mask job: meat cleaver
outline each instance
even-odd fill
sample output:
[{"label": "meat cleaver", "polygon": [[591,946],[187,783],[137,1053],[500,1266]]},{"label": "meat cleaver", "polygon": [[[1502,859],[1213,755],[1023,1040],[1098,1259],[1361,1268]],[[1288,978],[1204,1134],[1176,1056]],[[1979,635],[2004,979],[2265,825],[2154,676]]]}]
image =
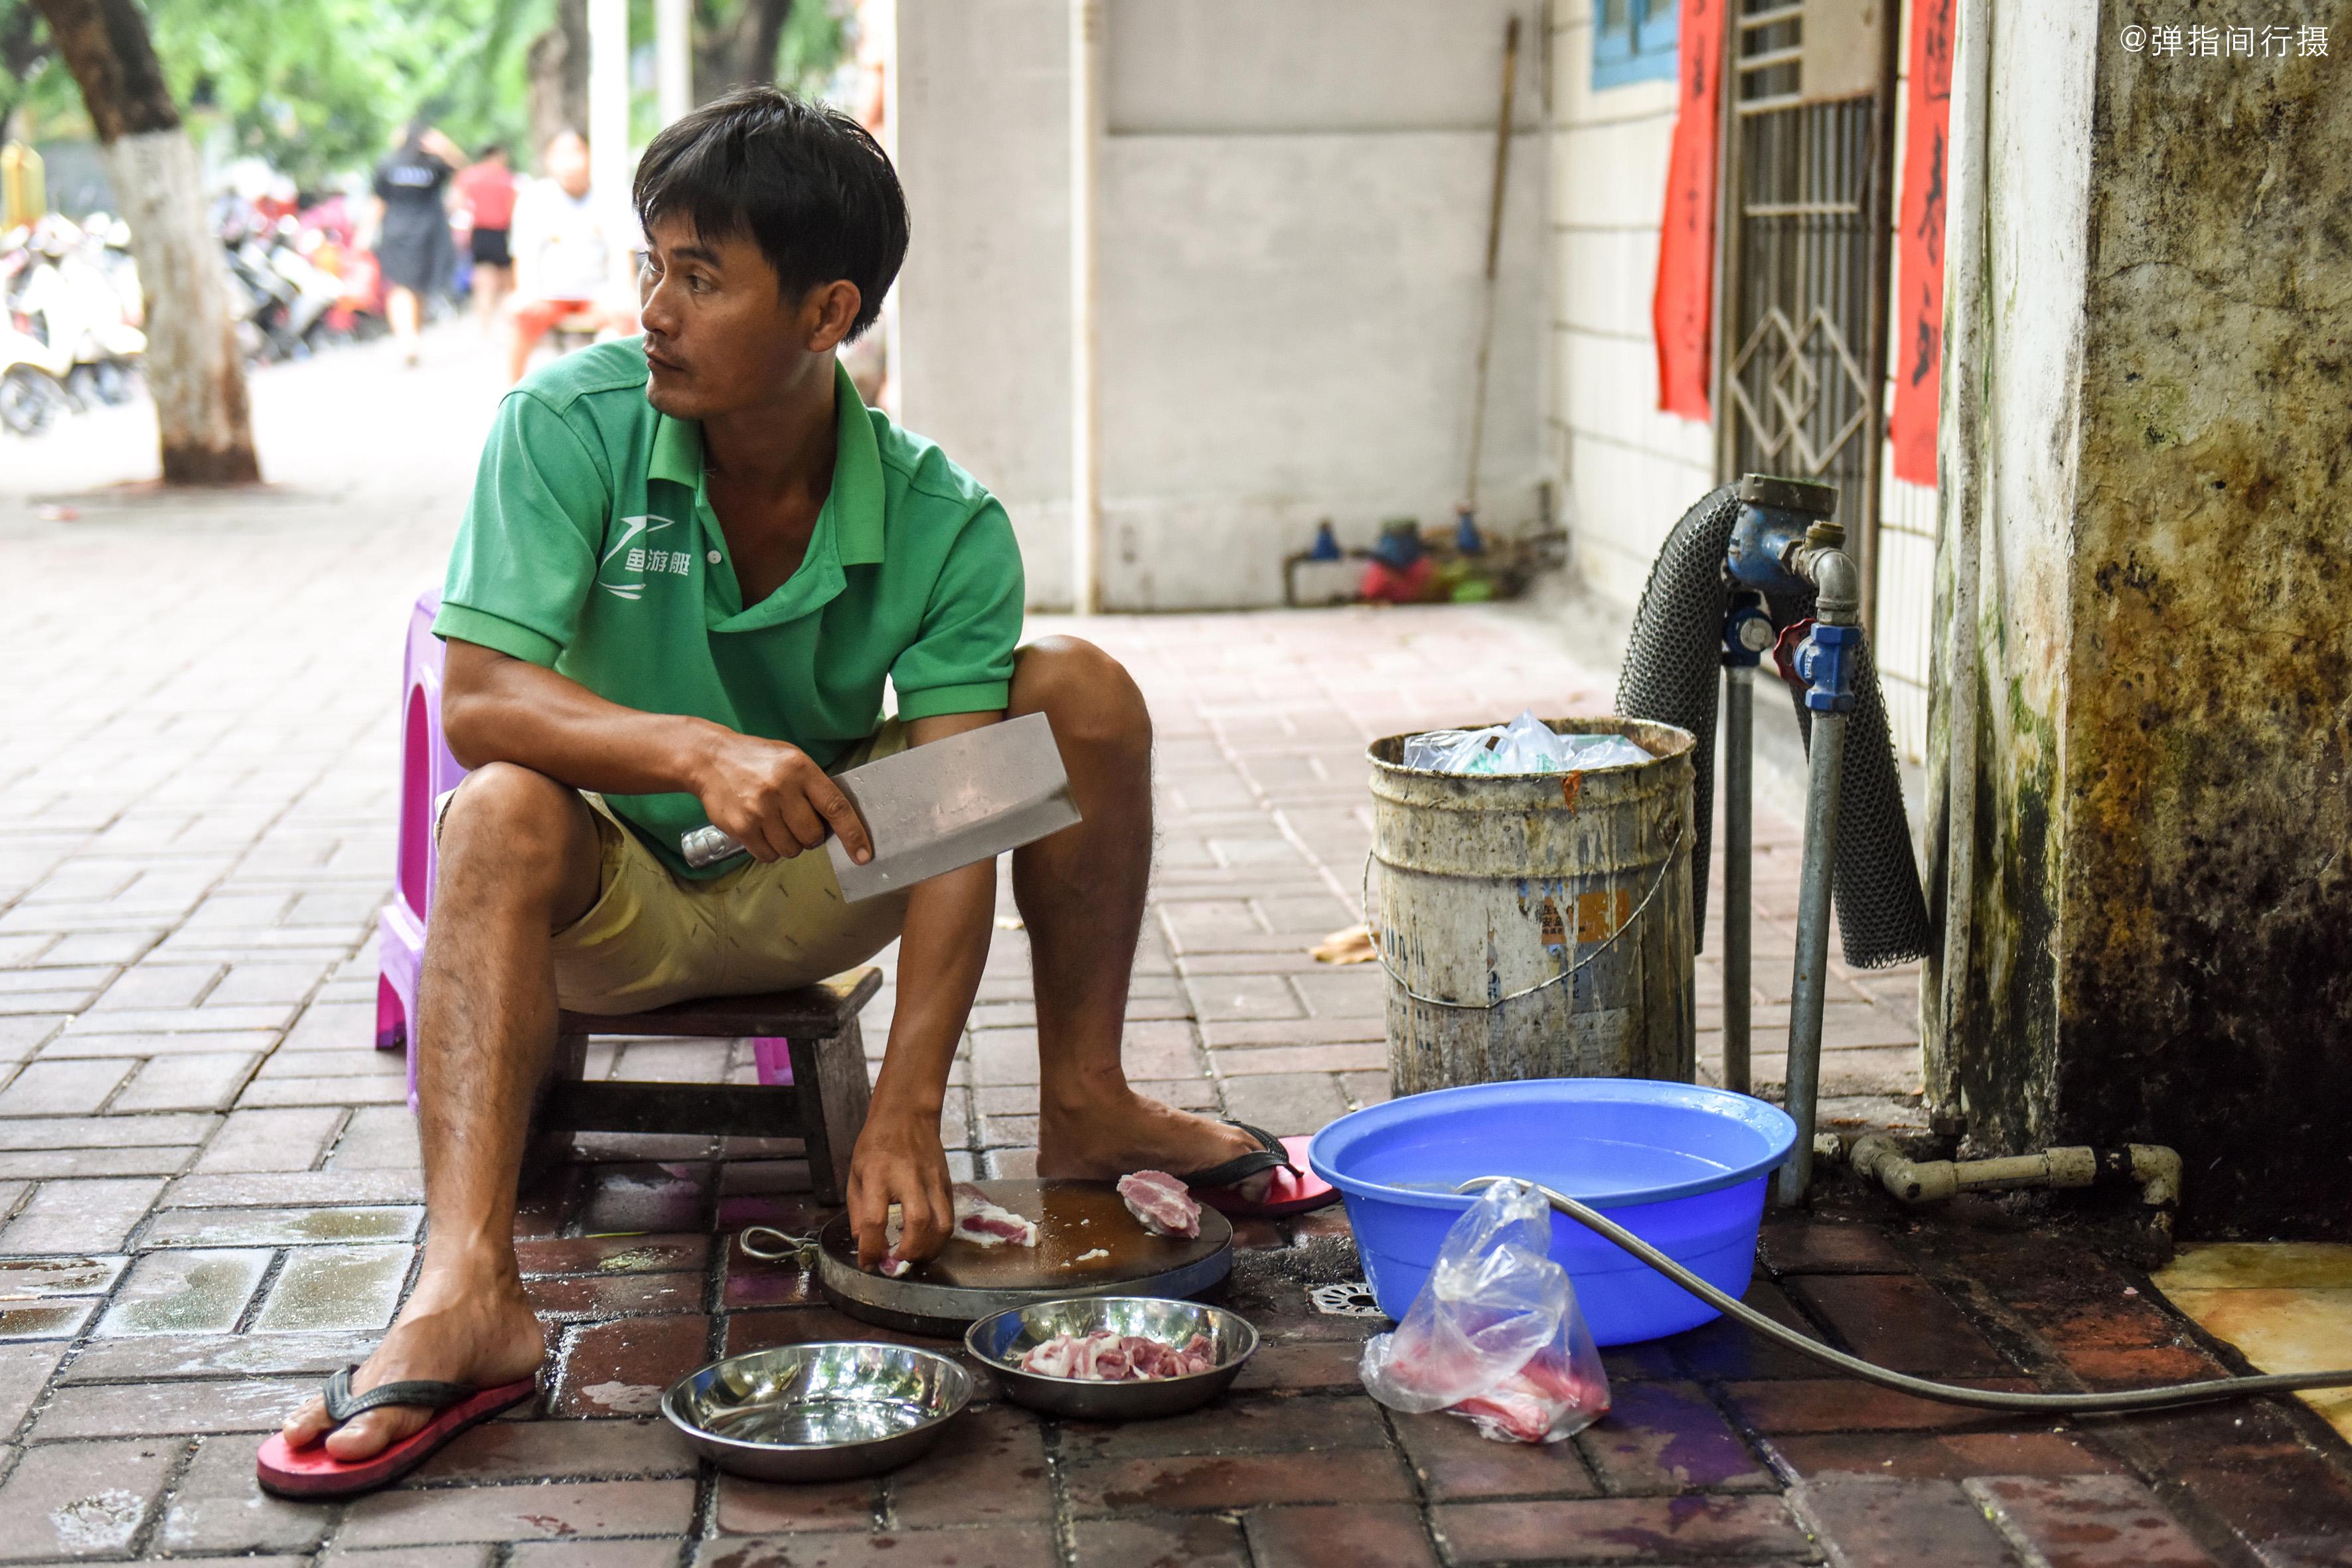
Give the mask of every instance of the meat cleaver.
[{"label": "meat cleaver", "polygon": [[[862,867],[850,859],[835,835],[825,847],[845,901],[859,901],[1026,845],[1080,820],[1049,723],[1044,713],[1032,713],[919,746],[834,776],[866,826],[874,847],[873,858]],[[680,850],[689,865],[699,868],[743,852],[740,843],[713,826],[683,835]]]}]

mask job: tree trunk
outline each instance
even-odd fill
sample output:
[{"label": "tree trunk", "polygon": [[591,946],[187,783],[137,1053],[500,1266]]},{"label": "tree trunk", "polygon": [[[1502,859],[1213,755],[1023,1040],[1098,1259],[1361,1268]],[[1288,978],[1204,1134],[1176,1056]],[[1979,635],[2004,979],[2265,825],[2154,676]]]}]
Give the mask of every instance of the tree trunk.
[{"label": "tree trunk", "polygon": [[229,484],[259,480],[243,363],[236,345],[219,243],[207,224],[200,171],[135,0],[34,0],[48,23],[51,38],[75,79],[104,150],[146,299],[147,376],[157,412],[163,480],[167,484]]},{"label": "tree trunk", "polygon": [[8,140],[12,117],[26,90],[26,81],[52,51],[39,26],[39,14],[27,6],[12,5],[8,0],[0,0],[0,142]]},{"label": "tree trunk", "polygon": [[534,159],[554,137],[567,131],[585,133],[589,116],[590,45],[586,0],[558,0],[555,24],[532,40],[526,54],[527,113]]},{"label": "tree trunk", "polygon": [[692,98],[697,104],[705,103],[734,88],[773,81],[782,32],[793,8],[793,0],[737,0],[733,16],[723,23],[711,14],[716,8],[708,5],[697,6],[694,47]]}]

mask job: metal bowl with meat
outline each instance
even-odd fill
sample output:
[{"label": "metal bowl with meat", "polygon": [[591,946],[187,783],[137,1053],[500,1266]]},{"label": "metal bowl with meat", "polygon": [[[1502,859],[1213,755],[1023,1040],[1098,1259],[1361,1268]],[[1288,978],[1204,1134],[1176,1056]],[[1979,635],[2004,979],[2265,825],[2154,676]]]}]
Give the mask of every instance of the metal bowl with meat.
[{"label": "metal bowl with meat", "polygon": [[1258,1333],[1245,1319],[1229,1310],[1188,1300],[1150,1297],[1088,1297],[1045,1301],[1004,1310],[972,1323],[964,1342],[1015,1402],[1053,1414],[1087,1420],[1119,1421],[1171,1415],[1203,1405],[1229,1388],[1258,1345]]}]

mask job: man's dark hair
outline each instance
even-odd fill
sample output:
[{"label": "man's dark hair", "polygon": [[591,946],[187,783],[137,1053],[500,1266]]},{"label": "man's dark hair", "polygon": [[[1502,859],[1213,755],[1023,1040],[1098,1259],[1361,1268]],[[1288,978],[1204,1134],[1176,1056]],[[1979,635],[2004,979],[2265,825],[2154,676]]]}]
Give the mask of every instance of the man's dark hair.
[{"label": "man's dark hair", "polygon": [[862,302],[847,337],[855,338],[874,321],[908,248],[908,219],[901,187],[887,155],[867,131],[845,114],[762,84],[735,90],[682,117],[656,135],[639,163],[633,189],[636,212],[646,230],[666,218],[684,217],[706,238],[750,236],[774,268],[787,299],[840,279],[857,286]]},{"label": "man's dark hair", "polygon": [[478,160],[486,162],[490,159],[508,155],[509,149],[503,141],[493,141],[483,143],[478,153]]}]

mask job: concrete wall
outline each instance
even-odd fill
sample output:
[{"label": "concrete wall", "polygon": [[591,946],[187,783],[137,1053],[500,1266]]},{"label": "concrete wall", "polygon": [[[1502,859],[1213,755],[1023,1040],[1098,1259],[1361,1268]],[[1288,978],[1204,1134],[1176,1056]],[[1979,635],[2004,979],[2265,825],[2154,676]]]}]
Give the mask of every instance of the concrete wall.
[{"label": "concrete wall", "polygon": [[1631,610],[1665,535],[1685,508],[1715,484],[1712,427],[1659,412],[1652,307],[1667,165],[1675,117],[1675,83],[1654,79],[1596,90],[1591,87],[1592,0],[1559,0],[1552,8],[1550,439],[1567,475],[1575,566],[1587,585]]},{"label": "concrete wall", "polygon": [[897,39],[889,123],[894,153],[911,209],[910,247],[893,300],[892,378],[903,423],[932,438],[1004,500],[1021,538],[1033,604],[1065,605],[1069,602],[1068,179],[1066,10],[1060,0],[896,0]]},{"label": "concrete wall", "polygon": [[[1945,689],[1968,670],[1938,668],[1930,740],[1930,808],[1948,832],[1973,834],[1976,888],[1969,894],[1970,939],[1958,1015],[1946,1026],[1927,1005],[1927,1078],[1932,1096],[1969,1117],[1979,1137],[2006,1147],[2040,1147],[2051,1140],[2057,989],[2056,900],[2063,825],[2053,817],[2064,741],[2059,721],[2070,622],[2067,585],[2079,433],[2074,405],[2082,365],[2098,0],[2000,6],[1994,27],[1984,297],[1947,304],[1983,319],[1987,495],[1977,563],[1946,564],[1976,575],[1980,609],[1975,652],[1976,732],[1952,735]],[[1973,802],[1949,799],[1950,751],[1973,748],[1979,782]],[[1947,982],[1933,963],[1924,994],[1932,999]],[[1943,383],[1948,399],[1958,378],[1948,362]]]},{"label": "concrete wall", "polygon": [[[1990,1145],[2153,1141],[2177,1146],[2186,1162],[2185,1222],[2200,1232],[2352,1233],[2341,1180],[2352,1150],[2352,618],[2343,612],[2342,562],[2352,522],[2344,471],[2352,423],[2340,323],[2352,302],[2341,216],[2352,207],[2352,83],[2333,59],[2158,58],[2122,50],[2115,9],[2093,0],[2003,0],[1997,10],[1985,321],[1990,402],[1979,453],[1991,479],[1981,565],[1979,725],[1937,743],[1975,752],[1974,799],[1941,798],[1952,833],[1971,832],[1977,875],[1960,892],[1972,936],[1956,1010],[1931,1039],[1930,1077]],[[2289,0],[2269,20],[2347,36],[2352,3]],[[2165,0],[2129,17],[2151,27],[2198,22],[2194,0]]]},{"label": "concrete wall", "polygon": [[[1329,515],[1345,541],[1369,543],[1381,517],[1444,521],[1462,488],[1503,25],[1516,9],[1526,20],[1482,480],[1482,515],[1506,530],[1528,524],[1550,465],[1544,445],[1544,153],[1537,5],[1530,0],[1114,0],[1109,8],[1101,244],[1106,601],[1114,608],[1157,609],[1269,604],[1279,599],[1279,561]],[[899,291],[896,376],[902,415],[1003,495],[1023,536],[1035,604],[1068,602],[1066,9],[1063,0],[898,0],[896,149],[914,214],[914,244]]]}]

